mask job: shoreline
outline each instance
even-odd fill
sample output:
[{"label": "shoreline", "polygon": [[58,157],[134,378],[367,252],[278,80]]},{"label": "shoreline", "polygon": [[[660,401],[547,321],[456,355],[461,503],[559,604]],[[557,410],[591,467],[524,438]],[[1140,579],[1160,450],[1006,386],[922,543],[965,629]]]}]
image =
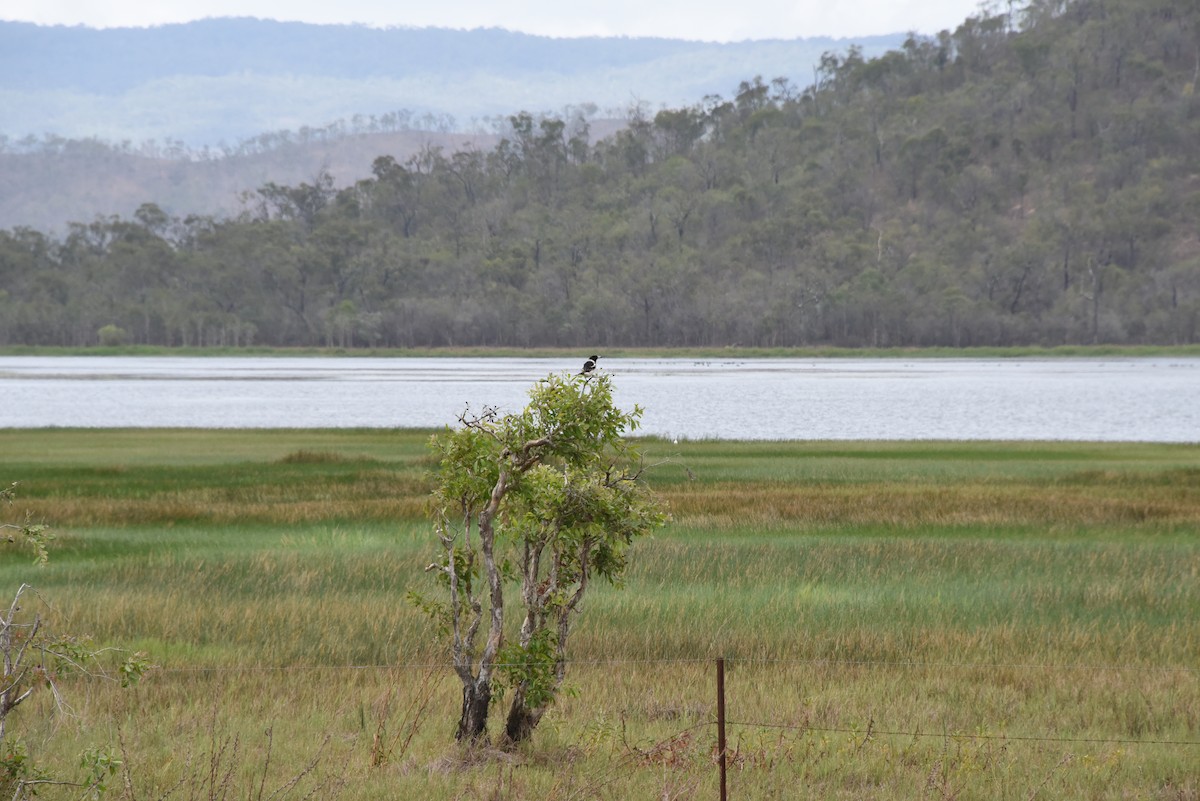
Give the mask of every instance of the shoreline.
[{"label": "shoreline", "polygon": [[[608,358],[671,358],[822,359],[847,358],[857,359],[1090,358],[1127,358],[1169,356],[1200,357],[1200,344],[1186,345],[1082,345],[949,348],[945,347],[909,348],[843,348],[839,347],[777,348],[746,347],[612,348],[603,353]],[[83,357],[141,356],[214,357],[234,358],[238,357],[453,358],[567,358],[597,348],[516,348],[494,347],[428,348],[280,348],[270,347],[174,348],[158,346],[80,347],[37,346],[0,346],[0,356]]]}]

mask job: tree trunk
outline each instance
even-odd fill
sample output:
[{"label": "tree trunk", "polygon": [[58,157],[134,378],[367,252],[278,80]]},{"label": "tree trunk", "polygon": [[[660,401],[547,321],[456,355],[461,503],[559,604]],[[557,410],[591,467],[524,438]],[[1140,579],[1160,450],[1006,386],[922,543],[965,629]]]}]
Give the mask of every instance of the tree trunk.
[{"label": "tree trunk", "polygon": [[533,708],[526,705],[524,687],[519,685],[514,693],[506,724],[504,739],[504,747],[515,745],[530,739],[535,728],[546,710],[545,706]]},{"label": "tree trunk", "polygon": [[[461,718],[455,735],[457,741],[474,744],[485,736],[491,696],[491,674],[503,637],[503,592],[499,570],[493,552],[495,535],[492,523],[507,489],[508,473],[502,470],[493,488],[490,503],[479,515],[479,540],[484,559],[484,570],[489,584],[491,615],[487,643],[479,659],[478,675],[470,677],[469,668],[462,662],[464,654],[456,643],[455,664],[463,683],[463,700]],[[474,634],[467,636],[468,642],[473,641]]]},{"label": "tree trunk", "polygon": [[490,683],[475,681],[469,683],[465,683],[463,687],[463,700],[461,717],[455,737],[457,741],[472,744],[476,743],[485,736],[489,708],[491,697]]}]

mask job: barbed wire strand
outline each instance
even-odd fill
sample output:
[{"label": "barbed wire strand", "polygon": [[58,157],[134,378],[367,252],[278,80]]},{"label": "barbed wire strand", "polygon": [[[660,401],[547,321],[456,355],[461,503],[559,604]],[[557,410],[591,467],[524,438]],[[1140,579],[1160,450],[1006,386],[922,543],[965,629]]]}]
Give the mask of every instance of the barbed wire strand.
[{"label": "barbed wire strand", "polygon": [[[764,665],[841,667],[848,666],[892,668],[976,670],[1020,670],[1145,672],[1200,674],[1200,668],[1185,666],[1043,663],[923,662],[919,661],[827,659],[726,658],[727,667]],[[338,665],[258,665],[161,667],[158,672],[215,672],[326,671],[419,670],[447,667],[450,663],[441,661]],[[567,659],[566,665],[593,666],[696,664],[712,664],[715,657],[698,658]],[[519,662],[496,662],[493,667],[522,667],[528,664]]]},{"label": "barbed wire strand", "polygon": [[[1200,741],[1161,739],[1132,739],[1116,737],[1067,737],[1044,735],[972,734],[963,732],[947,733],[877,729],[872,726],[866,731],[859,729],[748,721],[726,721],[727,726],[821,732],[871,736],[875,735],[917,738],[944,737],[963,739],[1015,742],[1046,742],[1068,744],[1086,744],[1200,746]],[[858,665],[877,667],[953,668],[987,670],[1014,669],[1123,671],[1127,670],[1196,673],[1197,668],[1162,666],[1158,667],[1109,665],[1098,666],[1006,663],[927,663],[907,661],[746,659],[742,660],[726,660],[727,664],[760,665],[764,664],[785,665],[829,666]],[[316,671],[388,671],[429,670],[447,667],[447,662],[409,662],[392,664],[202,667],[159,668],[156,672],[181,674],[208,673]],[[568,664],[585,665],[712,664],[713,658],[658,658],[640,659],[568,660]],[[660,742],[666,743],[693,729],[717,724],[712,721],[687,728]],[[522,667],[526,663],[495,663],[494,667]]]},{"label": "barbed wire strand", "polygon": [[813,726],[805,724],[790,724],[735,721],[726,720],[726,726],[777,729],[831,733],[851,734],[866,737],[880,735],[916,738],[935,738],[1027,742],[1048,742],[1070,744],[1174,745],[1185,746],[1200,746],[1200,741],[1153,739],[1134,739],[1111,737],[1068,737],[1041,735],[986,734],[959,732],[942,732],[901,731],[878,729],[872,725],[864,729]]}]

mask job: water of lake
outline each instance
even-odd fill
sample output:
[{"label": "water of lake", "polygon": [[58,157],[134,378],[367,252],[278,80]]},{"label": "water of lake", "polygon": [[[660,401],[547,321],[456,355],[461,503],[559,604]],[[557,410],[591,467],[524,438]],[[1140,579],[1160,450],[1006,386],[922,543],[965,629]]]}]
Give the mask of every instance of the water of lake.
[{"label": "water of lake", "polygon": [[[998,360],[771,360],[601,359],[601,368],[612,376],[619,406],[645,408],[642,433],[684,438],[778,439],[914,439],[1073,440],[1200,442],[1200,358]],[[530,385],[550,372],[577,370],[582,360],[502,358],[360,358],[0,357],[0,427],[198,427],[221,428],[310,427],[438,427],[451,424],[464,407],[497,406],[506,411],[522,408]]]}]

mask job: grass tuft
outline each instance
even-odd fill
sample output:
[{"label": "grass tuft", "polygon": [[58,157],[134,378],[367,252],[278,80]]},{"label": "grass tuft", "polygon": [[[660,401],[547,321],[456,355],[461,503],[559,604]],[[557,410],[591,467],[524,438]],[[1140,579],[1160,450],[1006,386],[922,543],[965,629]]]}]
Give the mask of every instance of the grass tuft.
[{"label": "grass tuft", "polygon": [[353,462],[365,463],[377,461],[366,457],[349,457],[339,453],[328,451],[317,451],[302,449],[285,455],[278,462],[282,464],[305,464],[320,465]]}]

